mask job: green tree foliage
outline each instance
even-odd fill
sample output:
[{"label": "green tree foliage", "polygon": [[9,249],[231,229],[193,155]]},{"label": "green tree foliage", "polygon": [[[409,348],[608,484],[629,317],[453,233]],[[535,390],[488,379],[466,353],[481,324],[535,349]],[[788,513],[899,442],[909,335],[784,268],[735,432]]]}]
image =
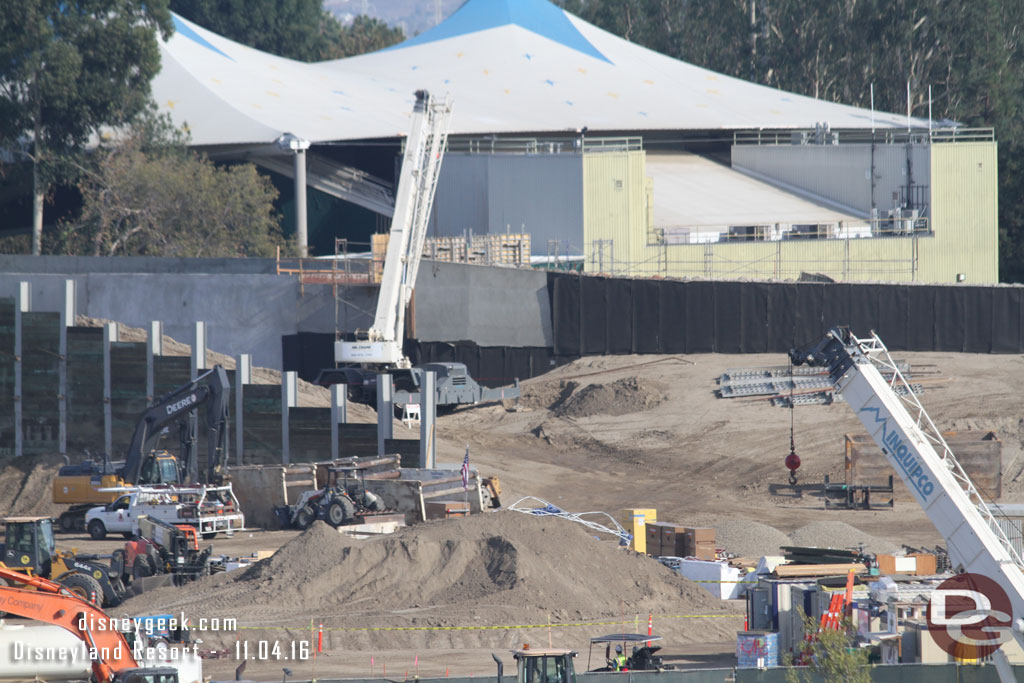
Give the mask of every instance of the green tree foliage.
[{"label": "green tree foliage", "polygon": [[811,634],[812,638],[803,654],[806,661],[804,666],[794,666],[792,655],[786,655],[784,665],[788,667],[786,671],[786,683],[816,683],[820,681],[827,683],[870,683],[871,679],[869,661],[869,654],[866,649],[854,647],[854,641],[850,634],[851,626],[849,620],[845,620],[839,630],[827,630],[819,631],[814,619],[803,615],[804,634]]},{"label": "green tree foliage", "polygon": [[3,0],[0,4],[0,143],[9,148],[24,148],[35,164],[33,235],[33,253],[40,253],[43,201],[49,185],[66,171],[59,162],[80,149],[101,126],[116,126],[128,121],[146,105],[150,81],[159,69],[158,30],[165,39],[174,30],[166,0]]},{"label": "green tree foliage", "polygon": [[283,240],[279,218],[272,207],[278,193],[267,178],[258,174],[252,164],[221,167],[185,147],[186,138],[164,119],[148,114],[140,118],[117,141],[102,145],[80,173],[79,189],[84,200],[81,218],[61,226],[53,250],[69,254],[116,255],[151,255],[181,257],[219,257],[272,256]]},{"label": "green tree foliage", "polygon": [[1019,73],[1024,60],[1024,3],[993,0],[951,3],[940,0],[837,0],[833,2],[808,2],[804,0],[560,0],[564,8],[605,29],[667,55],[737,77],[826,100],[865,107],[870,105],[873,84],[877,110],[903,113],[907,108],[907,84],[909,80],[913,116],[929,116],[928,87],[932,89],[931,111],[937,121],[948,119],[970,126],[994,126],[999,144],[999,177],[1000,271],[1003,281],[1024,282],[1024,119],[1018,114],[1024,107],[1024,82]]},{"label": "green tree foliage", "polygon": [[322,0],[262,0],[256,3],[249,0],[170,0],[171,9],[185,18],[228,38],[263,51],[301,61],[314,61],[344,57],[385,48],[405,39],[401,29],[388,27],[385,23],[369,17],[360,16],[349,26],[344,25],[330,13],[322,8]]},{"label": "green tree foliage", "polygon": [[403,41],[405,37],[401,28],[390,27],[383,21],[363,15],[356,16],[350,25],[344,25],[333,16],[325,12],[326,17],[322,28],[324,41],[318,59],[334,59],[357,55],[380,50]]}]

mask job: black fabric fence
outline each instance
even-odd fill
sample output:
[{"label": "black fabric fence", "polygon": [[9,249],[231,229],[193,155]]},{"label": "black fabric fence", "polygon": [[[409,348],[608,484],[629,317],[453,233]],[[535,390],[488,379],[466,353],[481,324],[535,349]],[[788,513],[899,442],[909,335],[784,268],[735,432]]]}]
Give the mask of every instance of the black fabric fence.
[{"label": "black fabric fence", "polygon": [[908,351],[942,351],[988,353],[1024,353],[1024,288],[1008,286],[987,287],[828,283],[686,282],[593,277],[550,272],[548,279],[555,356],[568,357],[595,354],[661,353],[777,353],[820,337],[831,325],[847,325],[859,336],[874,330],[890,349]]},{"label": "black fabric fence", "polygon": [[[557,364],[550,348],[542,347],[483,347],[469,341],[447,342],[423,342],[415,340],[406,340],[404,351],[414,365],[430,362],[460,362],[465,364],[472,377],[483,386],[496,387],[511,384],[516,378],[523,380],[542,374],[554,368]],[[330,333],[299,333],[282,337],[283,367],[285,371],[296,371],[302,380],[313,381],[322,369],[334,367],[333,345],[334,335]]]}]

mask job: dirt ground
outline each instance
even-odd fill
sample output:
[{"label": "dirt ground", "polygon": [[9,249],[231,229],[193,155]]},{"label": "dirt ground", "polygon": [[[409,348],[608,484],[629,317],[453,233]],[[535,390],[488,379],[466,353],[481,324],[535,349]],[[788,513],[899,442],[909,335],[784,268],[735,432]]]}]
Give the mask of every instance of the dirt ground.
[{"label": "dirt ground", "polygon": [[[317,638],[316,625],[325,622],[325,653],[306,661],[248,661],[244,677],[275,681],[287,665],[294,679],[333,676],[398,676],[493,675],[492,651],[502,654],[522,643],[566,645],[582,652],[577,666],[585,667],[589,637],[609,632],[644,630],[646,615],[652,612],[669,661],[684,666],[729,666],[743,606],[720,603],[651,560],[638,558],[568,522],[499,511],[482,520],[457,520],[415,527],[387,539],[351,541],[332,534],[258,533],[214,541],[215,551],[241,555],[257,549],[284,548],[258,569],[208,578],[185,591],[162,590],[136,598],[122,608],[131,612],[184,611],[190,616],[236,617],[246,627],[236,633],[209,634],[206,646],[229,649],[229,657],[206,661],[207,672],[218,678],[233,678],[235,643],[279,642],[287,655],[290,642]],[[500,478],[505,506],[531,495],[573,512],[602,510],[615,515],[629,507],[656,507],[659,520],[719,528],[719,545],[750,543],[750,529],[773,548],[788,538],[832,538],[835,545],[934,546],[943,542],[917,505],[907,500],[886,511],[826,511],[818,493],[824,474],[842,475],[845,433],[863,433],[848,405],[798,406],[793,413],[796,450],[803,462],[797,487],[789,486],[783,462],[790,442],[790,411],[759,399],[719,399],[716,378],[729,368],[786,364],[784,355],[588,357],[525,383],[518,407],[494,404],[465,409],[439,419],[438,460],[457,467],[468,444],[472,467]],[[1024,419],[1020,416],[1024,359],[1014,356],[910,352],[896,356],[943,378],[928,383],[921,400],[940,429],[995,431],[1003,444],[1003,503],[1024,500]],[[108,545],[75,538],[81,550],[109,551]]]}]

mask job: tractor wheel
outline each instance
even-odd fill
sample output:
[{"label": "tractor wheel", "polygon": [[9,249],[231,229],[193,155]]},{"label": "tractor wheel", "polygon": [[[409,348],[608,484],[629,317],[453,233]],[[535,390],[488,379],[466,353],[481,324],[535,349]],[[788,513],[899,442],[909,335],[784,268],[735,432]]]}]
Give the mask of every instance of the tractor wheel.
[{"label": "tractor wheel", "polygon": [[316,514],[312,507],[306,504],[299,512],[296,518],[296,522],[295,523],[298,528],[304,530],[310,527],[316,518]]},{"label": "tractor wheel", "polygon": [[153,570],[147,558],[141,555],[140,555],[135,558],[132,570],[133,579],[136,580],[143,578],[149,577],[153,575]]},{"label": "tractor wheel", "polygon": [[127,583],[128,576],[127,571],[127,567],[125,566],[126,556],[124,549],[117,549],[112,552],[110,563],[111,573],[120,578],[123,583]]},{"label": "tractor wheel", "polygon": [[367,491],[364,494],[362,504],[368,509],[375,512],[383,512],[386,508],[381,497],[371,492]]},{"label": "tractor wheel", "polygon": [[93,540],[103,540],[106,536],[106,528],[102,521],[98,519],[89,521],[87,529],[90,536]]},{"label": "tractor wheel", "polygon": [[65,513],[60,515],[58,522],[61,530],[66,533],[74,532],[75,528],[75,521],[73,516],[69,513]]},{"label": "tractor wheel", "polygon": [[328,507],[326,515],[326,521],[332,526],[337,527],[354,518],[356,510],[354,505],[348,498],[340,497],[336,497],[331,502]]},{"label": "tractor wheel", "polygon": [[203,532],[201,535],[204,540],[210,540],[214,539],[217,535],[218,532],[212,531],[214,532]]},{"label": "tractor wheel", "polygon": [[97,580],[88,575],[76,572],[62,578],[58,581],[72,593],[80,598],[97,606],[101,606],[103,601],[103,595],[102,588]]}]

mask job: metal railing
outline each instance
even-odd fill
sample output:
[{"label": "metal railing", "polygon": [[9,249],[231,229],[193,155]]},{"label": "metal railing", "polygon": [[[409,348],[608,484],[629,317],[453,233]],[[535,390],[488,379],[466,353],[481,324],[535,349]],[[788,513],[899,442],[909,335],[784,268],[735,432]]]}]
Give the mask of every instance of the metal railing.
[{"label": "metal railing", "polygon": [[642,137],[598,137],[588,138],[583,136],[559,138],[527,138],[491,136],[484,138],[449,138],[446,150],[449,153],[542,155],[551,155],[632,151],[641,151],[643,148]]},{"label": "metal railing", "polygon": [[786,223],[768,222],[745,225],[702,225],[664,226],[652,228],[648,231],[648,245],[688,245],[713,243],[768,242],[802,240],[842,240],[889,237],[903,237],[932,234],[930,222],[927,217],[895,217],[823,223],[815,221],[794,221]]},{"label": "metal railing", "polygon": [[970,142],[990,142],[995,140],[994,128],[966,128],[959,127],[935,129],[919,128],[910,130],[900,129],[852,130],[806,129],[736,131],[733,135],[733,145],[747,145],[770,146],[860,144],[916,144]]}]

